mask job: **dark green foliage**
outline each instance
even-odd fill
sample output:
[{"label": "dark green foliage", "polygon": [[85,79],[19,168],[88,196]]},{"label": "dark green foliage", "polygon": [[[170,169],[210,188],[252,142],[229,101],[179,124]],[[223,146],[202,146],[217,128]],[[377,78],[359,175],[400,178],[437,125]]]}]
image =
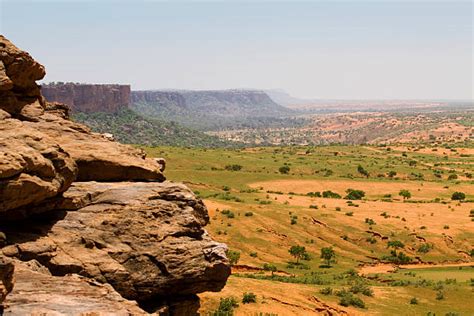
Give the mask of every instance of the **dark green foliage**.
[{"label": "dark green foliage", "polygon": [[411,297],[410,304],[414,305],[418,304],[418,299],[415,297],[413,297],[412,299]]},{"label": "dark green foliage", "polygon": [[228,250],[226,253],[228,258],[231,265],[233,265],[237,264],[240,259],[240,252],[232,250]]},{"label": "dark green foliage", "polygon": [[357,169],[358,173],[359,173],[367,178],[369,178],[369,172],[366,170],[360,165],[358,165]]},{"label": "dark green foliage", "polygon": [[421,245],[420,245],[417,251],[421,253],[428,253],[432,248],[433,250],[433,244],[426,243]]},{"label": "dark green foliage", "polygon": [[272,276],[273,276],[274,272],[278,271],[277,270],[277,267],[275,265],[267,263],[266,263],[263,265],[263,269],[266,271],[270,271]]},{"label": "dark green foliage", "polygon": [[299,260],[306,254],[306,250],[304,246],[294,245],[289,249],[289,253],[296,259],[296,263],[299,263]]},{"label": "dark green foliage", "polygon": [[144,145],[149,146],[160,146],[165,145],[189,147],[231,147],[239,145],[220,140],[218,137],[210,136],[202,132],[183,127],[173,122],[158,120],[142,116],[129,109],[123,109],[116,113],[104,113],[100,112],[92,113],[74,113],[72,117],[75,121],[82,123],[88,126],[95,132],[113,134],[116,140],[123,143]]},{"label": "dark green foliage", "polygon": [[383,256],[382,259],[396,264],[406,264],[411,262],[412,260],[412,258],[408,256],[403,252],[397,252],[396,250],[392,250],[389,256]]},{"label": "dark green foliage", "polygon": [[244,215],[247,217],[249,217],[253,216],[253,212],[249,211],[250,212],[246,212]]},{"label": "dark green foliage", "polygon": [[403,197],[404,201],[406,199],[410,199],[411,197],[411,192],[408,190],[402,189],[404,190],[400,190],[399,195]]},{"label": "dark green foliage", "polygon": [[322,288],[319,292],[324,295],[331,295],[333,293],[333,289],[330,287],[324,287],[326,288]]},{"label": "dark green foliage", "polygon": [[285,165],[283,167],[282,165],[279,169],[279,172],[282,174],[288,174],[290,170],[290,167]]},{"label": "dark green foliage", "polygon": [[466,197],[465,193],[461,192],[454,192],[451,197],[452,200],[464,200]]},{"label": "dark green foliage", "polygon": [[365,195],[365,192],[361,190],[357,190],[351,189],[350,188],[346,190],[347,196],[346,194],[345,199],[352,200],[358,200],[362,199]]},{"label": "dark green foliage", "polygon": [[396,249],[399,248],[404,248],[405,246],[402,242],[398,240],[393,240],[395,241],[390,241],[387,243],[387,247],[389,248],[391,247]]},{"label": "dark green foliage", "polygon": [[242,166],[237,164],[233,164],[231,165],[226,165],[225,168],[226,170],[231,171],[240,171],[242,168]]},{"label": "dark green foliage", "polygon": [[365,303],[358,297],[354,295],[350,292],[344,290],[336,292],[338,293],[335,294],[340,297],[340,299],[339,304],[342,306],[347,307],[352,305],[353,306],[361,308],[365,308]]},{"label": "dark green foliage", "polygon": [[242,302],[243,304],[256,303],[256,299],[257,299],[255,294],[251,292],[247,293],[247,292],[243,294]]},{"label": "dark green foliage", "polygon": [[220,301],[219,306],[215,311],[210,313],[211,316],[232,316],[235,308],[239,306],[238,302],[237,301],[234,297],[228,297],[226,298],[221,298]]},{"label": "dark green foliage", "polygon": [[324,260],[326,264],[327,267],[330,267],[331,263],[334,262],[334,259],[336,255],[334,249],[331,247],[324,247],[321,249],[321,253],[320,258]]},{"label": "dark green foliage", "polygon": [[321,197],[321,193],[319,192],[309,192],[305,195],[312,197]]},{"label": "dark green foliage", "polygon": [[322,196],[325,198],[333,198],[340,199],[341,197],[342,196],[337,193],[333,192],[329,190],[322,192]]}]

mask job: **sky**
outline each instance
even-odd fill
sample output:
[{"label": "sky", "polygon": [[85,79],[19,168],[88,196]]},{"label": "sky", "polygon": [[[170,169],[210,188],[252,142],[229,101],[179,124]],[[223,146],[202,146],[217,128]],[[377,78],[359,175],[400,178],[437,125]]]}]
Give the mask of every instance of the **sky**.
[{"label": "sky", "polygon": [[46,67],[47,75],[43,82],[60,81],[131,84],[133,90],[156,89],[282,89],[296,97],[334,99],[473,99],[473,3],[469,1],[331,1],[207,1],[122,1],[102,0],[88,1],[0,0],[0,33],[25,50]]}]

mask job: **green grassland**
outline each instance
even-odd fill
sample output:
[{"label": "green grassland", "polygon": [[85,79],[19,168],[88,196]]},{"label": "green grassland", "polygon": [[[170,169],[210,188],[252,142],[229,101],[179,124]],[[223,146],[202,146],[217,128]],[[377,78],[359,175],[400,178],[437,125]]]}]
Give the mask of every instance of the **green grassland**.
[{"label": "green grassland", "polygon": [[[474,245],[474,223],[469,211],[474,208],[474,158],[472,147],[426,147],[346,146],[335,145],[315,147],[268,147],[244,149],[200,149],[169,147],[143,147],[150,156],[166,158],[167,162],[166,177],[171,181],[184,181],[203,199],[208,207],[211,219],[207,229],[213,238],[226,244],[241,256],[223,293],[206,294],[202,296],[204,315],[218,307],[220,298],[231,296],[240,298],[244,292],[257,292],[257,303],[236,307],[235,314],[308,314],[315,305],[308,298],[309,294],[350,314],[402,315],[474,315],[473,294],[474,277],[473,268],[465,265],[473,260],[471,256]],[[397,269],[399,262],[390,254],[393,250],[404,253],[412,264],[432,264],[424,268]],[[341,306],[342,292],[362,299],[366,307]],[[320,257],[321,248],[332,246],[337,256],[329,268]],[[288,249],[295,245],[304,246],[308,255],[296,264]],[[286,306],[293,306],[293,313],[276,303],[277,292],[286,290],[293,293],[284,297]],[[344,199],[347,189],[363,190],[366,195],[359,200]],[[341,198],[325,198],[307,193],[327,190],[340,194]],[[392,272],[370,270],[371,265],[395,268]],[[266,264],[273,264],[278,271],[273,275],[261,268]],[[461,192],[466,195],[462,201],[451,200],[453,192]],[[405,200],[398,194],[401,188],[410,191],[411,197]],[[356,289],[368,287],[373,296],[362,294]],[[402,242],[399,248],[389,247],[389,242]],[[320,290],[330,287],[333,294],[322,294]],[[361,273],[365,267],[369,267],[368,273]]]}]

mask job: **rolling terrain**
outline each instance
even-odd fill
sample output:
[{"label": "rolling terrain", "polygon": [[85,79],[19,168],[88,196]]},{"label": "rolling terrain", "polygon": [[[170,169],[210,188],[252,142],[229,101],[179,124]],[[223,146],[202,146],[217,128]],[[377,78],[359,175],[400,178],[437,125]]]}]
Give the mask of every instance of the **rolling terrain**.
[{"label": "rolling terrain", "polygon": [[[149,155],[166,158],[168,162],[167,176],[171,180],[184,180],[206,203],[211,219],[208,229],[210,236],[230,246],[229,256],[233,262],[232,274],[222,292],[201,294],[201,314],[218,315],[218,311],[233,309],[235,315],[393,315],[403,310],[405,315],[470,315],[474,313],[474,306],[464,303],[472,297],[474,254],[474,180],[474,147],[470,142],[461,145],[443,146],[436,145],[428,146],[401,145],[393,146],[323,146],[254,148],[226,150],[222,149],[145,148]],[[320,258],[322,249],[331,247],[336,255],[327,262]],[[305,246],[305,254],[297,258],[288,253],[292,246]]]}]

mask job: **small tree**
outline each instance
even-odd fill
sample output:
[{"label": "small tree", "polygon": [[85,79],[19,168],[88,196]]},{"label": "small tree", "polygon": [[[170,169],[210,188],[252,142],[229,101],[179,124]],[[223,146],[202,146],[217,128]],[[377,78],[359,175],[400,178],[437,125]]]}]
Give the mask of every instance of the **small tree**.
[{"label": "small tree", "polygon": [[352,200],[358,200],[362,199],[365,195],[365,192],[361,190],[357,190],[351,189],[350,188],[346,190],[347,196],[346,194],[345,199]]},{"label": "small tree", "polygon": [[298,264],[300,259],[305,255],[306,251],[305,247],[304,246],[294,245],[296,246],[292,246],[289,250],[289,253],[296,259],[296,263]]},{"label": "small tree", "polygon": [[360,165],[357,168],[357,170],[359,173],[367,178],[369,178],[369,172],[366,170]]},{"label": "small tree", "polygon": [[231,265],[233,265],[237,264],[240,258],[240,252],[231,250],[228,250],[227,253],[226,252],[228,258]]},{"label": "small tree", "polygon": [[404,248],[405,245],[402,242],[398,240],[393,240],[395,241],[389,241],[387,244],[387,248],[390,248],[391,247],[395,249],[402,248]]},{"label": "small tree", "polygon": [[411,192],[409,190],[403,189],[401,191],[400,189],[399,196],[402,196],[404,200],[412,198],[411,197]]},{"label": "small tree", "polygon": [[466,197],[465,193],[461,192],[454,192],[452,195],[451,199],[453,200],[457,200],[460,201],[465,199]]},{"label": "small tree", "polygon": [[391,178],[395,177],[397,174],[397,172],[396,172],[392,170],[393,171],[389,171],[388,176]]},{"label": "small tree", "polygon": [[271,273],[271,275],[272,277],[277,270],[277,267],[275,265],[267,263],[266,262],[263,266],[263,269],[266,271],[270,271]]},{"label": "small tree", "polygon": [[331,262],[332,262],[335,257],[335,252],[333,248],[331,247],[323,247],[321,250],[321,254],[320,258],[326,261],[326,266],[330,267]]}]

